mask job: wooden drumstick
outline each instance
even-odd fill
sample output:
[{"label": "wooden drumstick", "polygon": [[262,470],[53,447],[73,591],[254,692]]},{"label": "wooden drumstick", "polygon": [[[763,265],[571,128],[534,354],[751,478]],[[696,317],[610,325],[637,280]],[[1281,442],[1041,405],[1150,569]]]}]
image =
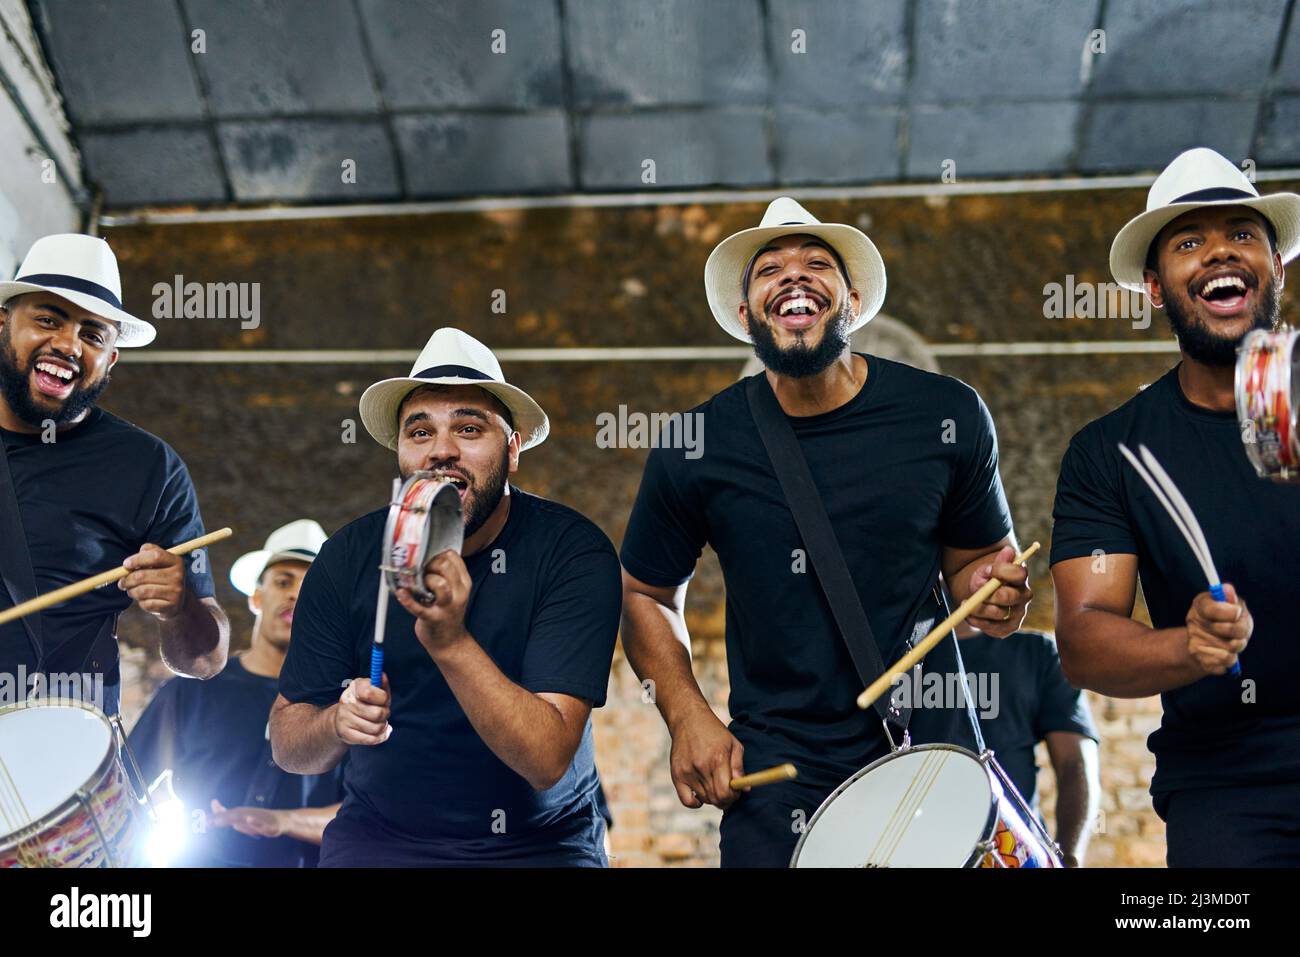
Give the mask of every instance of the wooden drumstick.
[{"label": "wooden drumstick", "polygon": [[[888,691],[896,677],[908,671],[956,626],[962,622],[1003,585],[998,578],[992,578],[962,603],[911,650],[862,692],[857,699],[859,709],[867,709],[882,695]],[[1036,541],[1013,559],[1013,564],[1023,564],[1039,550],[1041,544]]]},{"label": "wooden drumstick", "polygon": [[[125,577],[131,572],[124,566],[112,569],[60,588],[0,612],[0,624],[4,624],[60,603]],[[180,556],[226,538],[232,534],[232,528],[226,527],[166,549],[172,554]]]},{"label": "wooden drumstick", "polygon": [[798,773],[794,763],[785,763],[776,766],[735,778],[730,781],[730,787],[734,790],[739,790],[749,787],[753,787],[795,779]]}]

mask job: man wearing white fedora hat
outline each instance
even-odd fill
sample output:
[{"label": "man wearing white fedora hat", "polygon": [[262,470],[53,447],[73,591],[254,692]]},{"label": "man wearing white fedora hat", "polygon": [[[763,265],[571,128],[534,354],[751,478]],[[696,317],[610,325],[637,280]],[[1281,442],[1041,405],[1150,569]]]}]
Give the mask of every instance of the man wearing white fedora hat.
[{"label": "man wearing white fedora hat", "polygon": [[[1259,478],[1247,458],[1233,396],[1236,350],[1248,331],[1277,326],[1285,263],[1300,252],[1300,196],[1288,192],[1262,196],[1239,169],[1211,149],[1183,152],[1160,174],[1149,191],[1146,210],[1121,228],[1110,250],[1114,278],[1166,311],[1181,352],[1180,363],[1116,410],[1089,424],[1073,437],[1063,460],[1056,495],[1051,563],[1056,592],[1056,628],[1062,663],[1072,684],[1115,697],[1163,696],[1163,721],[1147,742],[1157,761],[1150,788],[1158,814],[1165,820],[1169,866],[1296,866],[1300,861],[1300,644],[1295,641],[1295,587],[1300,575],[1300,489]],[[1228,601],[1215,601],[1203,570],[1159,501],[1122,457],[1118,444],[1147,446],[1175,482],[1196,515],[1223,581]],[[1153,626],[1131,619],[1139,580]]]},{"label": "man wearing white fedora hat", "polygon": [[148,781],[171,769],[174,790],[191,813],[200,812],[204,827],[196,829],[170,862],[172,866],[231,867],[314,867],[323,833],[342,800],[341,767],[319,776],[301,776],[283,771],[273,761],[267,724],[287,650],[301,581],[328,536],[315,520],[299,519],[273,531],[262,548],[241,556],[231,568],[230,581],[246,597],[254,619],[249,650],[231,657],[223,672],[206,682],[180,677],[163,684],[132,730],[129,743]]},{"label": "man wearing white fedora hat", "polygon": [[[624,541],[624,645],[636,674],[655,683],[656,702],[672,734],[671,774],[681,802],[688,808],[711,804],[725,808],[720,834],[723,865],[785,866],[804,823],[838,784],[886,752],[895,730],[922,740],[974,743],[972,724],[963,700],[928,707],[891,705],[885,718],[856,707],[857,693],[943,615],[937,586],[941,572],[958,599],[964,599],[994,574],[1007,584],[976,611],[974,625],[1000,638],[1018,630],[1031,594],[1024,569],[1012,564],[1012,522],[1000,481],[993,423],[977,393],[959,381],[849,349],[849,335],[875,316],[885,298],[885,266],[873,243],[854,226],[821,223],[791,198],[772,202],[758,227],[740,231],[716,246],[705,266],[705,287],[714,318],[731,336],[750,343],[766,370],[723,391],[695,410],[712,437],[697,459],[666,447],[651,450]],[[716,718],[692,674],[684,607],[686,588],[705,543],[714,547],[725,577],[731,726]],[[788,761],[797,766],[799,778],[737,796],[729,786],[732,776]],[[925,668],[961,675],[955,639],[949,638],[928,656]],[[808,494],[786,495],[789,461],[806,462]],[[803,515],[819,510],[833,535],[805,535]],[[862,627],[840,628],[841,610],[854,605]],[[834,563],[845,569],[837,589],[821,573]],[[788,451],[772,452],[783,429]]]},{"label": "man wearing white fedora hat", "polygon": [[144,346],[154,339],[155,328],[123,310],[117,262],[107,243],[93,236],[69,234],[43,237],[34,244],[13,280],[0,285],[0,538],[21,547],[6,547],[0,555],[5,607],[123,563],[131,570],[118,587],[97,590],[0,628],[0,669],[32,675],[101,675],[105,692],[98,704],[110,715],[118,710],[119,687],[115,620],[132,601],[159,621],[163,661],[179,673],[205,678],[220,671],[226,660],[228,624],[216,601],[204,553],[183,559],[164,550],[204,532],[196,495],[184,462],[164,441],[95,406],[107,385],[120,348]]},{"label": "man wearing white fedora hat", "polygon": [[435,598],[423,605],[405,588],[388,600],[382,688],[357,675],[368,674],[387,507],[356,520],[329,539],[304,582],[271,726],[277,761],[286,769],[321,774],[349,754],[344,805],[325,833],[321,865],[498,865],[599,866],[606,864],[589,712],[604,703],[620,611],[619,565],[613,546],[597,526],[572,509],[523,491],[510,482],[523,451],[542,443],[549,431],[548,417],[527,393],[506,382],[491,350],[463,332],[445,327],[434,333],[408,375],[370,385],[359,402],[362,420],[373,439],[395,452],[401,476],[427,470],[458,486],[465,517],[462,553],[446,550],[425,565],[425,583]]}]

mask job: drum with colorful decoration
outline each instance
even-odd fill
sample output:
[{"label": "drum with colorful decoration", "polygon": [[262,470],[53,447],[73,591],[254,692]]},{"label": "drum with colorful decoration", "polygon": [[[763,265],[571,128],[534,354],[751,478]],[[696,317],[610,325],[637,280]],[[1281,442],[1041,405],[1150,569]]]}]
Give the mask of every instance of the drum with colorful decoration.
[{"label": "drum with colorful decoration", "polygon": [[0,708],[0,843],[0,867],[125,867],[139,864],[148,815],[128,781],[110,719],[90,704],[53,698]]}]

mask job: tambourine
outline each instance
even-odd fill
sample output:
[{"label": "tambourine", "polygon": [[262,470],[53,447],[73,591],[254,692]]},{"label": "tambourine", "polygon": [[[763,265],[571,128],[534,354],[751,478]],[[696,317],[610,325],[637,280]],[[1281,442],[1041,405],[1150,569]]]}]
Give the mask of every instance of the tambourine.
[{"label": "tambourine", "polygon": [[434,597],[424,584],[424,569],[431,558],[448,549],[458,552],[462,549],[464,531],[462,506],[457,486],[431,472],[420,471],[412,474],[400,487],[390,506],[384,534],[384,564],[381,569],[389,589],[394,593],[403,588],[410,589],[417,599],[429,601]]},{"label": "tambourine", "polygon": [[1234,388],[1243,444],[1248,457],[1259,476],[1282,482],[1300,482],[1300,437],[1297,433],[1297,412],[1300,408],[1300,355],[1295,348],[1300,331],[1284,326],[1275,332],[1256,330],[1248,333],[1238,351]]}]

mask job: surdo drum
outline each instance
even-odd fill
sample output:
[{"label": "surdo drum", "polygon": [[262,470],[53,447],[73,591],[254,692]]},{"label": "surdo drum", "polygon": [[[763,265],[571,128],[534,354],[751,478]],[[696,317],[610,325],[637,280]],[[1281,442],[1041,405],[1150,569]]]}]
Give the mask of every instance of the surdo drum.
[{"label": "surdo drum", "polygon": [[1297,412],[1300,407],[1300,355],[1296,347],[1300,331],[1284,326],[1275,332],[1255,330],[1247,334],[1238,352],[1235,374],[1235,396],[1243,443],[1248,457],[1259,476],[1282,482],[1300,482],[1300,438],[1297,434]]}]

